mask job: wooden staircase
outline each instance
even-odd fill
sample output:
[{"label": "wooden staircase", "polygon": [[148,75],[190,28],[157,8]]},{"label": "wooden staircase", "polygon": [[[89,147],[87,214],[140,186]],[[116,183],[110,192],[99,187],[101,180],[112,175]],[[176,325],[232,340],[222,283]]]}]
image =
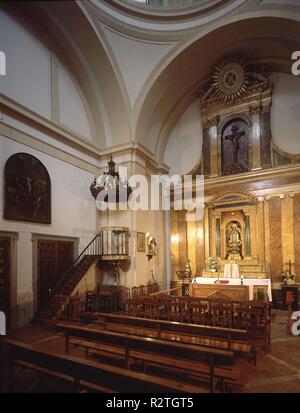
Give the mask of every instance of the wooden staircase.
[{"label": "wooden staircase", "polygon": [[34,316],[32,320],[33,323],[43,323],[58,318],[68,305],[70,296],[74,293],[79,283],[89,270],[93,264],[97,263],[101,258],[102,248],[99,236],[99,233],[88,245],[75,260],[58,282],[52,291],[47,301],[42,304]]}]

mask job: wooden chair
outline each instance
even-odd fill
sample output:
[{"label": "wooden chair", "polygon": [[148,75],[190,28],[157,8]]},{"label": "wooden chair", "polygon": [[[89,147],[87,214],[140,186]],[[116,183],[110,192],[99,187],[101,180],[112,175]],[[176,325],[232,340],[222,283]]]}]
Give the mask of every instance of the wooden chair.
[{"label": "wooden chair", "polygon": [[131,290],[131,297],[133,298],[138,297],[139,293],[139,291],[138,287],[132,287]]},{"label": "wooden chair", "polygon": [[138,295],[141,296],[146,296],[147,294],[147,290],[145,285],[140,285],[138,288]]},{"label": "wooden chair", "polygon": [[231,302],[215,301],[211,301],[209,305],[210,321],[211,325],[215,326],[226,327],[231,328],[233,324],[233,305]]},{"label": "wooden chair", "polygon": [[95,312],[96,310],[97,293],[98,292],[94,290],[92,291],[88,291],[86,292],[85,309],[86,312]]},{"label": "wooden chair", "polygon": [[203,302],[199,300],[195,300],[191,299],[188,303],[188,323],[199,324],[205,325],[209,324],[209,306],[208,302]]},{"label": "wooden chair", "polygon": [[99,286],[98,293],[99,306],[101,311],[104,310],[110,310],[112,306],[112,291],[106,288]]},{"label": "wooden chair", "polygon": [[121,310],[121,311],[125,311],[126,307],[126,300],[130,299],[131,293],[131,292],[130,288],[123,286],[121,286],[119,292],[119,306]]},{"label": "wooden chair", "polygon": [[67,316],[68,320],[75,321],[79,319],[79,314],[81,310],[81,298],[77,295],[69,297],[69,299],[67,309]]},{"label": "wooden chair", "polygon": [[185,316],[185,301],[180,299],[173,299],[168,303],[169,307],[169,316],[168,320],[171,321],[173,321],[184,322]]}]

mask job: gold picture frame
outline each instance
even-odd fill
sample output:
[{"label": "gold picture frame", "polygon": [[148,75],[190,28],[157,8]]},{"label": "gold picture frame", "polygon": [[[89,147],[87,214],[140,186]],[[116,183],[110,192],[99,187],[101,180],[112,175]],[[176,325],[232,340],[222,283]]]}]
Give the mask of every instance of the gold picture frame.
[{"label": "gold picture frame", "polygon": [[146,252],[146,234],[142,232],[137,232],[137,252]]}]

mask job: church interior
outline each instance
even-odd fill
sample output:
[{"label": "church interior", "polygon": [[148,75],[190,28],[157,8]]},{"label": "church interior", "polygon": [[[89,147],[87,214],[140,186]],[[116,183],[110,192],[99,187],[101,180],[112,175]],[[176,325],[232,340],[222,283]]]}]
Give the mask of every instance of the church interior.
[{"label": "church interior", "polygon": [[300,393],[300,2],[294,0],[87,0],[83,1],[3,1],[0,5],[0,393]]}]

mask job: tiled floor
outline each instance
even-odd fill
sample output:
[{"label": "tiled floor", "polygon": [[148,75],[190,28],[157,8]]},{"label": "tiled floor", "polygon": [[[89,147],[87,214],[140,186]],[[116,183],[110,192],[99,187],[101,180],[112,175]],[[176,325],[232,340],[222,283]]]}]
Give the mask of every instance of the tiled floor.
[{"label": "tiled floor", "polygon": [[[256,367],[245,360],[241,361],[243,369],[246,373],[246,382],[242,392],[249,393],[265,392],[272,393],[300,393],[300,335],[296,337],[289,335],[286,328],[287,316],[286,312],[277,310],[273,310],[272,315],[272,346],[269,354],[258,354]],[[14,331],[10,333],[10,337],[26,343],[34,343],[40,347],[46,349],[64,352],[64,341],[62,337],[36,326],[32,326],[27,328]],[[36,374],[29,372],[24,372],[17,377],[17,390],[22,391],[36,391]],[[4,353],[0,351],[0,391],[5,391],[7,363]],[[54,385],[48,390],[59,391],[69,390],[63,385]],[[84,357],[83,351],[77,349],[72,352],[75,355]]]},{"label": "tiled floor", "polygon": [[286,326],[287,320],[287,313],[283,311],[273,310],[272,315],[272,333],[271,350],[269,354],[259,354],[256,367],[250,369],[247,381],[243,391],[246,392],[263,392],[282,393],[293,392],[300,393],[300,336],[293,336],[288,334]]}]

